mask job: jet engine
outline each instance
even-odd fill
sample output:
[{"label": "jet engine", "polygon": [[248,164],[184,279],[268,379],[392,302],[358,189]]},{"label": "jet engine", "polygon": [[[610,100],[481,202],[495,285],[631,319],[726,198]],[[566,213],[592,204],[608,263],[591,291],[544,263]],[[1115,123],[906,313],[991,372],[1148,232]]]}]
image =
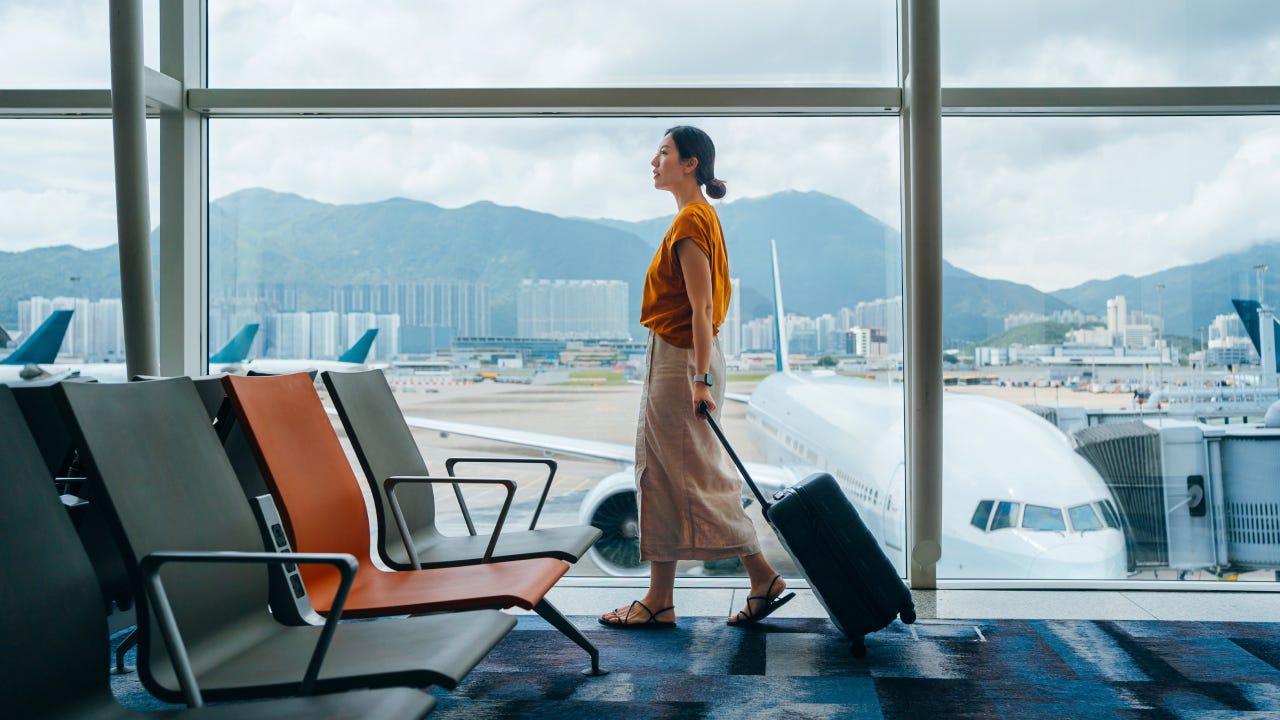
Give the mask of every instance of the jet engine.
[{"label": "jet engine", "polygon": [[[605,478],[590,490],[580,506],[579,523],[592,525],[604,533],[588,553],[592,561],[605,573],[616,576],[646,576],[649,571],[649,564],[640,560],[639,543],[639,516],[634,467],[629,467]],[[747,463],[749,471],[767,499],[794,482],[794,478],[787,470],[761,464]],[[756,502],[752,492],[743,484],[743,507],[754,507]]]}]

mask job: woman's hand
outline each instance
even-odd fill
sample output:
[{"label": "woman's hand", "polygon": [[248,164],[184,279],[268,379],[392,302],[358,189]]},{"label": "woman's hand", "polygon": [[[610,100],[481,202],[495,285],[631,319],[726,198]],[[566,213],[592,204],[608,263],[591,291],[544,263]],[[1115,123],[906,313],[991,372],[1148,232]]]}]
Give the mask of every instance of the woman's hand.
[{"label": "woman's hand", "polygon": [[693,411],[696,418],[700,419],[699,407],[701,403],[706,402],[708,413],[714,412],[716,408],[716,404],[712,397],[710,388],[700,382],[693,382]]}]

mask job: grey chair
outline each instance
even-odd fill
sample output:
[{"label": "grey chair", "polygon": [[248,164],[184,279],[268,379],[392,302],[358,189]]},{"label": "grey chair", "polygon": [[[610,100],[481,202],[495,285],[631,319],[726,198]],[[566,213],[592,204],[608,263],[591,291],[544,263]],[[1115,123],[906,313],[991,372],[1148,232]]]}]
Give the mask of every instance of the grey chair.
[{"label": "grey chair", "polygon": [[105,608],[109,613],[115,607],[125,611],[132,607],[132,596],[127,572],[100,508],[85,498],[91,498],[98,491],[91,483],[87,483],[75,461],[76,455],[71,434],[60,413],[55,398],[55,387],[61,383],[92,383],[96,380],[76,376],[28,383],[11,388],[13,396],[39,449],[48,470],[46,476],[49,482],[75,498],[68,498],[72,521],[99,580]]},{"label": "grey chair", "polygon": [[360,691],[154,713],[132,711],[120,706],[113,696],[103,662],[109,650],[107,624],[100,608],[96,579],[49,478],[46,467],[9,388],[0,386],[0,457],[4,458],[4,478],[0,485],[0,544],[5,548],[4,581],[0,586],[0,634],[14,651],[0,656],[0,694],[6,706],[6,718],[60,720],[64,718],[126,719],[139,720],[150,717],[254,720],[272,718],[422,718],[436,705],[433,697],[409,688]]},{"label": "grey chair", "polygon": [[[468,535],[446,536],[437,529],[435,501],[431,486],[401,486],[396,493],[402,516],[400,523],[383,484],[391,477],[427,477],[429,471],[381,369],[355,372],[323,372],[322,378],[354,449],[375,502],[379,556],[390,567],[401,570],[414,568],[414,560],[403,538],[406,532],[412,539],[413,553],[422,568],[472,564],[484,561],[491,538],[476,533],[457,485],[453,487],[470,531]],[[554,460],[524,458],[452,458],[446,463],[449,476],[457,465],[466,462],[546,463],[550,472],[528,530],[502,530],[492,551],[492,561],[547,557],[576,562],[603,533],[590,525],[541,528],[535,527],[555,474]]]},{"label": "grey chair", "polygon": [[[179,676],[158,627],[153,604],[135,589],[142,587],[142,559],[155,552],[263,551],[263,545],[253,515],[190,377],[137,383],[58,387],[59,404],[83,453],[89,477],[101,481],[111,526],[124,553],[137,599],[140,641],[138,667],[144,686],[159,698],[179,701]],[[207,698],[217,700],[287,695],[297,692],[322,626],[283,626],[267,612],[267,573],[260,568],[233,566],[211,569],[200,565],[181,564],[165,567],[164,579],[196,680]],[[497,611],[473,611],[339,626],[316,684],[318,692],[403,685],[452,687],[514,627],[514,619]]]}]

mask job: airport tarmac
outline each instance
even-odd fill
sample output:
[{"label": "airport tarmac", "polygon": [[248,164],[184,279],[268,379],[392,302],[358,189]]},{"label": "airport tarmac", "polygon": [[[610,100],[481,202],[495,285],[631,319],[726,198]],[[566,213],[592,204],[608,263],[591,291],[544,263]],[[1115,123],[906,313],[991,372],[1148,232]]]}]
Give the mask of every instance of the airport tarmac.
[{"label": "airport tarmac", "polygon": [[[396,396],[405,415],[425,417],[634,446],[641,387],[634,384],[590,384],[531,385],[488,382],[398,387]],[[580,507],[589,490],[609,475],[630,469],[622,464],[558,455],[556,476],[538,526],[568,525],[580,523]],[[430,471],[444,475],[445,461],[451,457],[546,457],[542,451],[498,442],[420,430],[413,431]],[[518,490],[508,523],[526,523],[531,518],[546,476],[541,466],[493,464],[460,466],[473,476],[510,477],[518,481]],[[762,459],[747,437],[744,403],[727,401],[722,409],[722,424],[732,444],[746,462]],[[491,527],[504,496],[498,489],[464,490],[477,527]],[[450,534],[467,532],[451,490],[436,490],[443,528]],[[750,511],[774,547],[765,549],[772,556],[784,554],[753,505]],[[602,572],[585,558],[571,572],[576,575],[598,575]],[[756,385],[752,382],[729,382],[727,392],[749,394]],[[680,570],[687,574],[706,574],[702,563],[690,563]]]}]

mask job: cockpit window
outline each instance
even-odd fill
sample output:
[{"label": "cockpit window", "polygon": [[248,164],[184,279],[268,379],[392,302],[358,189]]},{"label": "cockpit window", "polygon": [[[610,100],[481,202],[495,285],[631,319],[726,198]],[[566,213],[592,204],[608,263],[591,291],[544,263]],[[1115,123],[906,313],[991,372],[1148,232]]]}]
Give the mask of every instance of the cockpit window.
[{"label": "cockpit window", "polygon": [[1019,509],[1019,503],[1003,501],[997,505],[991,524],[991,530],[995,530],[1014,527]]},{"label": "cockpit window", "polygon": [[1069,508],[1068,512],[1073,530],[1078,531],[1102,530],[1105,526],[1091,505],[1086,504]]},{"label": "cockpit window", "polygon": [[984,500],[979,502],[971,520],[971,524],[980,529],[985,531],[995,502],[991,500]]},{"label": "cockpit window", "polygon": [[1121,523],[1113,505],[1110,500],[1103,500],[1098,502],[1097,505],[1102,511],[1102,515],[1107,525],[1112,528],[1121,529]]},{"label": "cockpit window", "polygon": [[1025,509],[1022,521],[1022,528],[1051,531],[1066,531],[1066,525],[1061,509],[1059,508],[1028,504]]}]

